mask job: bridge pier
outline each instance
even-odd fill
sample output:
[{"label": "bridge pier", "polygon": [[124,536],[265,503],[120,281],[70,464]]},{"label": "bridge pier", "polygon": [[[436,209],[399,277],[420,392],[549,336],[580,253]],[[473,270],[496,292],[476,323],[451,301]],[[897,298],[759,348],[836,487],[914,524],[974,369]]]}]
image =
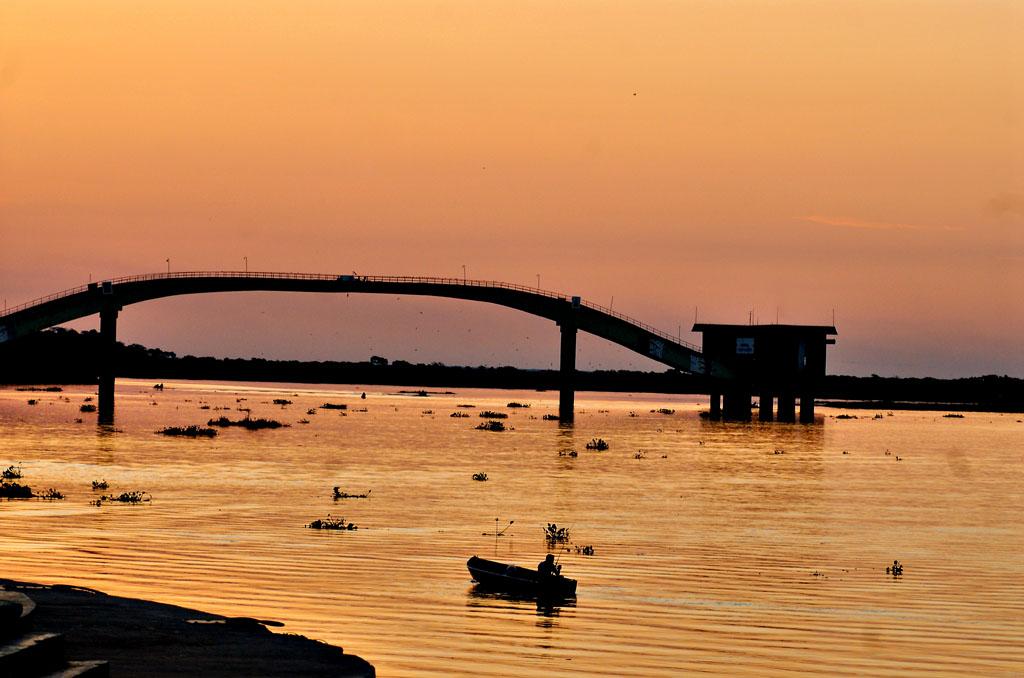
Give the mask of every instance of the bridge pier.
[{"label": "bridge pier", "polygon": [[759,397],[759,401],[758,420],[764,422],[769,422],[773,421],[773,410],[774,398],[772,393],[767,391],[762,391]]},{"label": "bridge pier", "polygon": [[720,420],[722,415],[721,402],[721,393],[715,392],[710,393],[710,401],[709,418],[713,420]]},{"label": "bridge pier", "polygon": [[560,381],[559,404],[559,421],[563,423],[572,423],[574,419],[574,395],[577,328],[574,320],[566,318],[559,323],[561,332],[560,351]]},{"label": "bridge pier", "polygon": [[724,416],[726,420],[733,421],[751,421],[751,396],[750,392],[744,389],[737,388],[726,392],[724,398]]},{"label": "bridge pier", "polygon": [[785,391],[779,394],[778,401],[778,421],[790,423],[795,422],[795,397],[792,392]]},{"label": "bridge pier", "polygon": [[800,423],[814,423],[814,398],[812,394],[805,392],[801,394],[800,401]]},{"label": "bridge pier", "polygon": [[115,305],[107,305],[100,310],[100,336],[101,344],[98,359],[99,372],[98,377],[98,424],[110,424],[114,422],[115,392],[115,372],[116,328],[117,318],[120,308]]}]

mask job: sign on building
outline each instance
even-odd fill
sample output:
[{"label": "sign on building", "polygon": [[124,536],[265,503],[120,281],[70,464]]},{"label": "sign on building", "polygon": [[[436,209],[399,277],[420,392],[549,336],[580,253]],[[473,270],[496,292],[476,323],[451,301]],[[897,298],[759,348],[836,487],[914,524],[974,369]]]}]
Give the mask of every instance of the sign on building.
[{"label": "sign on building", "polygon": [[754,337],[738,337],[736,340],[736,355],[753,355],[755,351],[754,348]]}]

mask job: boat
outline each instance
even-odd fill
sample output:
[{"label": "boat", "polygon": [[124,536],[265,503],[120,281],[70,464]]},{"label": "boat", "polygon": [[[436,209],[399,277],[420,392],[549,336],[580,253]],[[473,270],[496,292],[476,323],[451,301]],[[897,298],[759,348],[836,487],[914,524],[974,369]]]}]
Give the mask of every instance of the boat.
[{"label": "boat", "polygon": [[541,576],[536,570],[489,560],[473,556],[467,562],[467,567],[474,580],[484,589],[540,598],[570,598],[575,597],[577,581],[560,575],[550,576]]}]

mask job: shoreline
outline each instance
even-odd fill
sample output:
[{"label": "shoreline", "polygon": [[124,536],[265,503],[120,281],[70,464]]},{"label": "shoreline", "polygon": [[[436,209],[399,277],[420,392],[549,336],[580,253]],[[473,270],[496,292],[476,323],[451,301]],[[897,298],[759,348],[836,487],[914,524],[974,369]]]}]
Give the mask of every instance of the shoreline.
[{"label": "shoreline", "polygon": [[61,584],[47,585],[0,578],[0,587],[28,595],[37,605],[31,621],[34,631],[63,633],[68,655],[75,659],[97,659],[109,661],[111,675],[178,676],[198,675],[237,678],[249,676],[316,676],[373,677],[376,671],[371,664],[358,656],[345,653],[342,648],[295,634],[271,632],[266,626],[280,623],[241,617],[234,618],[146,600],[114,596],[92,589]]}]

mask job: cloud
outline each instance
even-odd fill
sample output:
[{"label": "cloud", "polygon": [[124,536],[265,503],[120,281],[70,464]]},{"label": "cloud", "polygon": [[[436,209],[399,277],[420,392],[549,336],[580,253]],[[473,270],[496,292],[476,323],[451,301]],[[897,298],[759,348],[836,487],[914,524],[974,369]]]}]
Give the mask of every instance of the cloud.
[{"label": "cloud", "polygon": [[891,231],[895,230],[912,231],[938,230],[945,231],[958,231],[963,229],[955,227],[935,227],[903,223],[892,222],[870,221],[852,217],[810,215],[797,218],[800,220],[828,226],[866,230],[880,230]]},{"label": "cloud", "polygon": [[999,215],[1009,215],[1024,216],[1024,195],[1016,193],[1002,193],[995,196],[990,200],[988,205],[990,210]]}]

